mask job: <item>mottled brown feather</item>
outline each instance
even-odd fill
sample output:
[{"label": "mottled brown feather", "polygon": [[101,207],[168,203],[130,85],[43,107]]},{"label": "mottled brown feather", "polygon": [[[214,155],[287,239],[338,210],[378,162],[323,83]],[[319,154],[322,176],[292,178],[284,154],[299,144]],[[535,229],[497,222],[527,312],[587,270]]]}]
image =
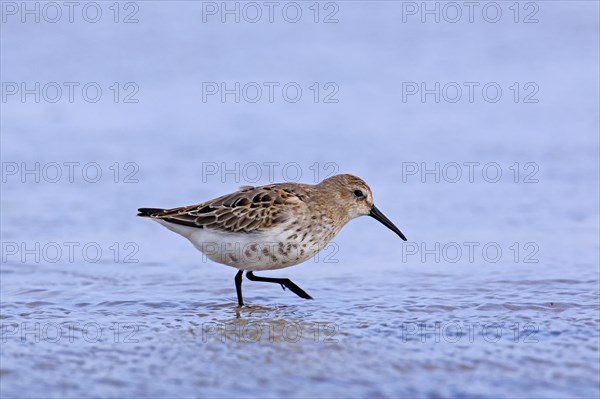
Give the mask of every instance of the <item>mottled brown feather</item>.
[{"label": "mottled brown feather", "polygon": [[289,219],[292,211],[303,212],[306,205],[300,198],[306,196],[306,190],[300,185],[295,185],[291,187],[289,183],[283,183],[257,187],[247,187],[242,190],[199,204],[164,210],[150,215],[151,218],[164,220],[168,222],[200,228],[205,228],[233,232],[251,232],[273,228]]}]

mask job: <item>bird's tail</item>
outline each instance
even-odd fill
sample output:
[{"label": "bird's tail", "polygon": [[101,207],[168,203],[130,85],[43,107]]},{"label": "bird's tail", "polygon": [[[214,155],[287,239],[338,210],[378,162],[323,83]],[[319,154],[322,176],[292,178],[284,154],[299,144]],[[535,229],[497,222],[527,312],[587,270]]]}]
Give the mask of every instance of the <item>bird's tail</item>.
[{"label": "bird's tail", "polygon": [[139,207],[137,216],[142,217],[150,217],[156,214],[160,213],[164,211],[164,209],[156,208],[140,208]]}]

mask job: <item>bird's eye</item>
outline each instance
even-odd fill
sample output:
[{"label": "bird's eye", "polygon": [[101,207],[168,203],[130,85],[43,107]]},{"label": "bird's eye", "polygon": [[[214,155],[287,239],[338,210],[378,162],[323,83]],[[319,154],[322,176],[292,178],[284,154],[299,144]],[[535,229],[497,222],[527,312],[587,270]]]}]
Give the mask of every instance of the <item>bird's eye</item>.
[{"label": "bird's eye", "polygon": [[354,190],[354,194],[355,196],[361,198],[359,197],[363,197],[363,193],[362,191],[357,189],[358,190]]}]

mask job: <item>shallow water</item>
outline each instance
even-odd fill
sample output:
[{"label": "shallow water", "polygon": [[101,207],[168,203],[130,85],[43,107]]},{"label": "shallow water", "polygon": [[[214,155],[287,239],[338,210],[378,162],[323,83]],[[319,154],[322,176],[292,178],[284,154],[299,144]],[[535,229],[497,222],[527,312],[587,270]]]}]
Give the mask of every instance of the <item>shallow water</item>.
[{"label": "shallow water", "polygon": [[561,278],[559,272],[534,273],[506,276],[502,266],[480,268],[477,274],[440,267],[436,271],[374,266],[368,274],[348,271],[313,273],[308,268],[292,274],[295,281],[315,297],[313,301],[302,300],[274,285],[244,282],[247,307],[236,309],[232,274],[212,266],[170,266],[142,263],[135,265],[75,265],[46,267],[41,274],[37,265],[5,264],[3,268],[3,345],[2,370],[4,395],[17,396],[24,391],[33,396],[168,396],[175,392],[181,397],[204,396],[297,396],[353,396],[357,397],[413,395],[443,397],[514,395],[519,396],[591,396],[596,391],[598,371],[598,281],[595,273],[582,271],[577,280]]},{"label": "shallow water", "polygon": [[[140,103],[11,101],[2,104],[2,161],[0,303],[0,394],[2,398],[103,397],[599,397],[600,345],[598,142],[598,4],[594,2],[538,2],[540,24],[516,24],[505,18],[499,23],[402,23],[401,2],[339,2],[339,23],[203,24],[200,2],[140,2],[139,24],[28,24],[2,23],[2,81],[98,81],[107,92],[113,81],[138,83]],[[312,183],[334,172],[357,174],[371,184],[377,205],[408,237],[407,244],[369,217],[352,221],[318,257],[299,266],[262,275],[288,277],[315,298],[305,301],[276,285],[243,280],[246,307],[237,309],[233,278],[236,270],[207,261],[186,241],[153,222],[134,217],[138,206],[172,207],[200,202],[237,189],[240,185],[292,180],[295,174],[282,172],[289,162],[301,168],[301,182]],[[312,82],[337,82],[339,103],[240,103],[202,102],[200,89],[204,81],[298,81],[308,94]],[[496,81],[512,96],[509,85],[533,81],[539,85],[538,103],[515,103],[506,95],[501,102],[401,102],[402,81]],[[61,165],[62,178],[53,183],[51,175],[9,174],[8,166],[35,168],[35,163]],[[415,168],[436,166],[462,164],[463,179],[407,173]],[[499,165],[503,177],[496,183],[481,177],[482,164]],[[241,171],[254,162],[264,167],[257,182]],[[81,169],[94,162],[103,174],[96,182]],[[479,162],[473,182],[467,179],[469,162]],[[72,182],[64,162],[79,162]],[[278,162],[274,175],[266,174],[265,162]],[[223,167],[233,168],[239,163],[238,173],[223,173]],[[217,174],[205,173],[216,164]]]}]

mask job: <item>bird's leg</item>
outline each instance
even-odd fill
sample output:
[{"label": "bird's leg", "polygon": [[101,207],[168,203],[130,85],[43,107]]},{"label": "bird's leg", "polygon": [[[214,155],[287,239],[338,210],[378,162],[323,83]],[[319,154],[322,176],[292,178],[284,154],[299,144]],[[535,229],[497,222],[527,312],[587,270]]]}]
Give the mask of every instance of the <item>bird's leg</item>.
[{"label": "bird's leg", "polygon": [[287,287],[288,289],[300,297],[306,299],[314,299],[289,279],[285,278],[270,278],[255,276],[251,270],[246,273],[247,278],[252,281],[257,281],[275,283],[281,284],[284,289]]},{"label": "bird's leg", "polygon": [[237,294],[238,304],[240,307],[243,306],[242,288],[242,284],[243,270],[239,270],[235,277],[235,280],[236,290]]}]

